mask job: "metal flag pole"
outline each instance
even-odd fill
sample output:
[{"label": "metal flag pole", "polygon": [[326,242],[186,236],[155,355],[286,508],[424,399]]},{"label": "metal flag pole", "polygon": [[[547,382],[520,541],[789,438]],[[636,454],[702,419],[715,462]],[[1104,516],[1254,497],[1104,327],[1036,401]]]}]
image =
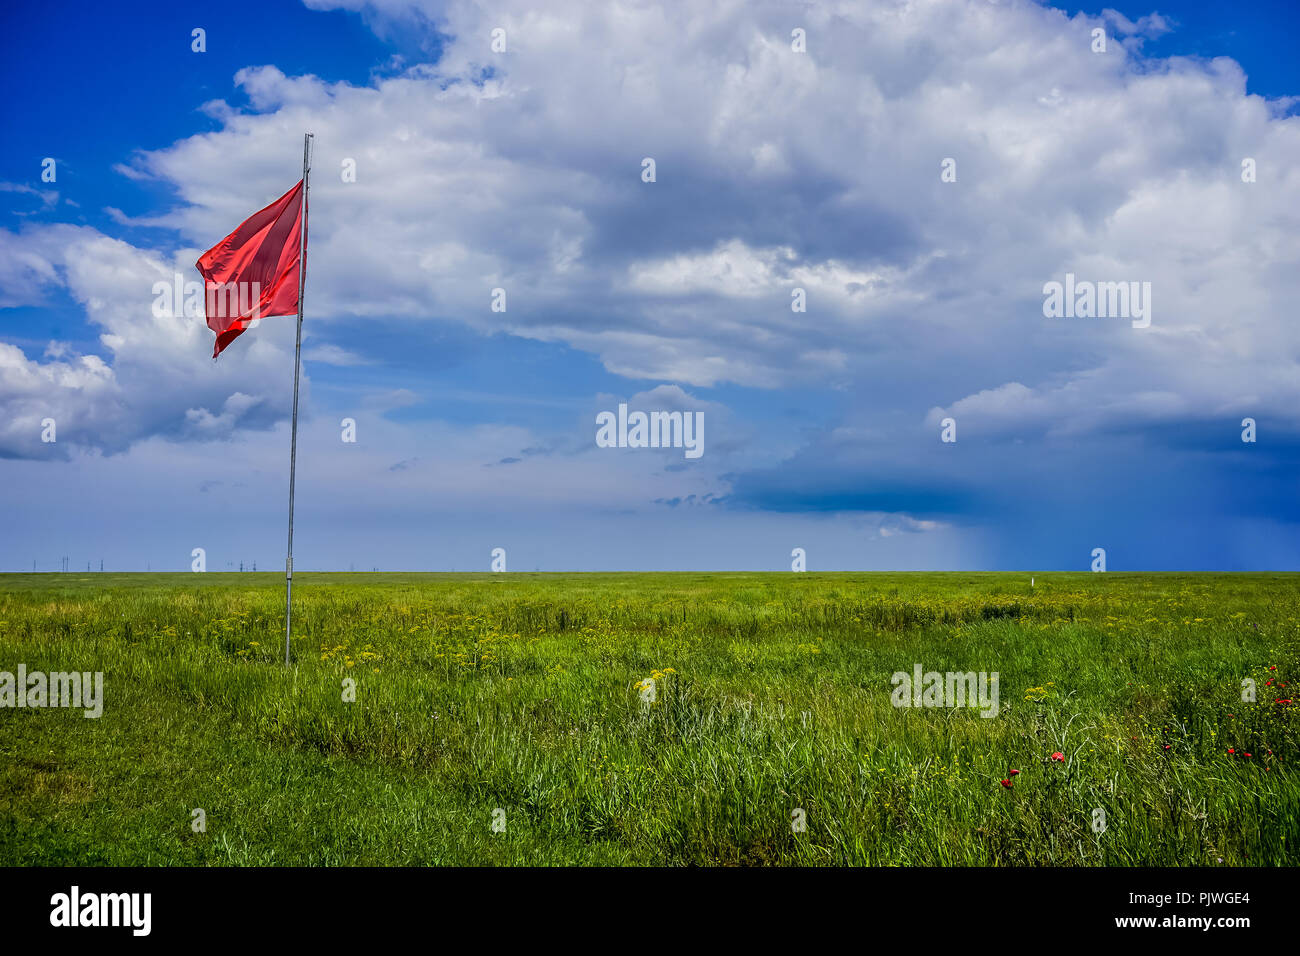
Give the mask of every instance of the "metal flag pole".
[{"label": "metal flag pole", "polygon": [[291,598],[293,563],[293,529],[296,462],[296,442],[299,394],[300,361],[306,265],[306,240],[311,142],[314,134],[306,133],[304,137],[304,152],[302,190],[300,212],[300,251],[298,305],[292,418],[286,578],[285,665],[290,663]]}]

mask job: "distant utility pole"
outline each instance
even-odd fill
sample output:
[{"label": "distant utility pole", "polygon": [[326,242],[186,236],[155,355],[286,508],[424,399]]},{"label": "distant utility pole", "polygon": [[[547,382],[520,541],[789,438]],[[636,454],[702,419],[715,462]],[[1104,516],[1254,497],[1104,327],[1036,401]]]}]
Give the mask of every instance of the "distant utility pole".
[{"label": "distant utility pole", "polygon": [[99,569],[102,574],[103,571],[103,560],[101,557],[100,565]]}]

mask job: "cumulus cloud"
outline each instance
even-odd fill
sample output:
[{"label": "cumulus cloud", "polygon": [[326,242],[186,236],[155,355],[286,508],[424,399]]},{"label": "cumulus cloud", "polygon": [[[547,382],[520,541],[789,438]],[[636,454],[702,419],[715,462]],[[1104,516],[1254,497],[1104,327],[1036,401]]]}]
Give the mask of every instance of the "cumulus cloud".
[{"label": "cumulus cloud", "polygon": [[[1148,61],[1120,43],[1092,53],[1091,29],[1151,37],[1170,28],[1157,13],[1132,21],[1110,9],[1097,18],[1026,4],[935,3],[692,6],[582,5],[542,12],[527,4],[318,3],[363,10],[372,22],[440,32],[442,57],[361,88],[254,66],[235,77],[251,105],[218,109],[223,128],[136,157],[132,170],[174,184],[184,204],[154,219],[200,243],[281,190],[292,171],[291,129],[317,132],[313,221],[313,305],[325,319],[362,315],[410,322],[449,321],[590,350],[618,375],[702,385],[790,386],[863,375],[884,348],[961,368],[970,396],[1017,381],[1044,394],[1088,393],[1075,405],[1056,401],[1054,414],[1082,416],[1084,408],[1123,404],[1113,390],[1176,393],[1198,411],[1230,405],[1245,381],[1273,383],[1257,397],[1277,411],[1293,404],[1294,326],[1285,317],[1300,280],[1286,265],[1298,256],[1300,124],[1244,90],[1244,73],[1229,59]],[[1144,279],[1155,287],[1154,327],[1140,335],[1122,325],[1044,320],[1041,285],[1069,271],[1103,280]],[[1220,357],[1211,375],[1186,376],[1188,353],[1208,349]],[[1240,182],[1242,158],[1258,160],[1259,182]],[[808,313],[791,313],[790,291],[807,289]],[[807,30],[808,53],[791,51],[791,28]],[[641,182],[641,160],[656,159],[657,182]],[[507,52],[490,51],[491,30],[506,30]],[[491,289],[506,289],[507,311],[490,310]],[[957,182],[940,182],[943,159],[956,160]],[[338,170],[354,159],[358,181],[342,183]]]},{"label": "cumulus cloud", "polygon": [[[210,369],[206,328],[154,319],[146,312],[149,284],[279,194],[297,177],[297,132],[316,132],[309,299],[315,335],[310,360],[345,367],[362,354],[350,338],[358,318],[400,329],[447,323],[577,348],[636,384],[839,391],[853,407],[780,468],[741,474],[728,500],[781,509],[917,512],[910,530],[986,498],[993,465],[955,476],[937,452],[904,452],[941,417],[957,416],[963,436],[1015,439],[1096,435],[1144,422],[1166,425],[1251,412],[1294,426],[1300,395],[1292,305],[1300,291],[1300,121],[1246,89],[1242,68],[1228,59],[1144,59],[1139,43],[1172,27],[1162,16],[1074,15],[1028,2],[643,4],[416,3],[313,0],[312,6],[359,9],[376,28],[437,34],[438,60],[388,68],[364,88],[252,65],[236,74],[237,93],[204,107],[219,128],[134,157],[121,172],[174,187],[177,205],[129,222],[173,229],[190,251],[142,250],[89,231],[58,227],[6,240],[22,254],[0,264],[7,303],[30,302],[62,282],[103,331],[103,369],[69,355],[42,363],[8,352],[2,388],[24,417],[7,448],[28,455],[39,398],[49,399],[88,442],[111,450],[150,432],[199,437],[284,415],[289,323],[266,322],[236,361]],[[1150,329],[1115,320],[1045,318],[1042,285],[1070,273],[1095,281],[1150,281],[1154,300]],[[486,462],[523,459],[490,472],[498,482],[572,482],[563,455],[522,455],[550,439],[525,431],[465,445],[477,476]],[[727,492],[685,471],[681,487],[629,486],[664,501]],[[425,456],[393,455],[404,481],[424,479]],[[1121,41],[1093,53],[1090,32],[1099,26]],[[491,31],[506,30],[507,52],[491,52]],[[790,48],[793,28],[807,31],[807,53]],[[791,311],[793,289],[806,290],[807,312]],[[1246,158],[1258,164],[1256,183],[1239,176]],[[655,159],[656,182],[642,181],[644,158]],[[496,288],[506,290],[506,311],[490,308]],[[951,158],[956,181],[940,179]]]},{"label": "cumulus cloud", "polygon": [[[185,251],[168,258],[164,253],[138,248],[87,227],[33,224],[18,233],[0,230],[0,259],[17,279],[5,285],[11,302],[38,302],[56,288],[68,293],[98,333],[101,354],[78,354],[66,343],[51,343],[44,360],[31,358],[15,345],[0,344],[0,454],[9,457],[66,457],[74,445],[111,453],[123,451],[133,442],[148,436],[211,438],[238,425],[264,429],[282,417],[290,385],[292,323],[266,319],[238,361],[211,362],[211,333],[201,317],[184,315],[183,309],[156,309],[155,284],[173,285],[176,273],[193,280],[193,255]],[[42,442],[43,420],[54,419],[56,442]]]}]

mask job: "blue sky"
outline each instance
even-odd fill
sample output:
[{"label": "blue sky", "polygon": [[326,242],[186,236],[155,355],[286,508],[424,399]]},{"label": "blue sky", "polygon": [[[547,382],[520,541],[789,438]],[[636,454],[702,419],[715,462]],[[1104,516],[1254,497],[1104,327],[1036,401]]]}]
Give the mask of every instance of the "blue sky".
[{"label": "blue sky", "polygon": [[[665,7],[321,0],[227,5],[220,15],[143,2],[68,14],[6,8],[0,133],[0,474],[10,491],[0,570],[41,568],[184,569],[201,546],[211,569],[279,567],[283,552],[293,320],[268,318],[214,362],[203,318],[152,315],[153,282],[196,273],[196,256],[298,180],[303,130],[316,132],[295,552],[298,568],[484,570],[499,546],[513,570],[788,569],[796,546],[816,569],[1087,569],[1100,546],[1112,571],[1298,569],[1296,475],[1300,449],[1295,264],[1300,248],[1300,84],[1289,48],[1300,14],[1289,2],[1069,8],[1011,0]],[[597,447],[596,414],[618,408],[703,413],[705,452]],[[1045,317],[1042,286],[1070,272],[1087,281],[1151,283],[1152,319]],[[507,311],[490,310],[492,289],[506,289]],[[341,441],[343,418],[357,421],[357,442]],[[1244,417],[1256,419],[1257,441],[1241,441]],[[206,29],[206,51],[191,50],[193,28]],[[656,160],[656,181],[642,181],[643,158]],[[946,418],[956,420],[956,442],[940,441]],[[791,49],[792,29],[805,30],[807,51]],[[493,29],[505,29],[506,51],[491,50]]]}]

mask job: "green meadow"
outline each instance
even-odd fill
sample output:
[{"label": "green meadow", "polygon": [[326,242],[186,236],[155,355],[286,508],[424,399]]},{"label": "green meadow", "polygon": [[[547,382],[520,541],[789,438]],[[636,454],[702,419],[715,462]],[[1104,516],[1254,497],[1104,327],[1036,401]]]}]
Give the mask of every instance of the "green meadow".
[{"label": "green meadow", "polygon": [[[1300,674],[1300,575],[1060,574],[1020,574],[297,574],[292,667],[283,666],[283,578],[272,574],[0,575],[0,672],[103,672],[103,716],[89,720],[79,708],[0,707],[0,865],[679,865],[1274,866],[1300,863],[1300,725],[1290,698]],[[892,674],[923,671],[999,673],[997,716],[971,706],[895,707]]]}]

